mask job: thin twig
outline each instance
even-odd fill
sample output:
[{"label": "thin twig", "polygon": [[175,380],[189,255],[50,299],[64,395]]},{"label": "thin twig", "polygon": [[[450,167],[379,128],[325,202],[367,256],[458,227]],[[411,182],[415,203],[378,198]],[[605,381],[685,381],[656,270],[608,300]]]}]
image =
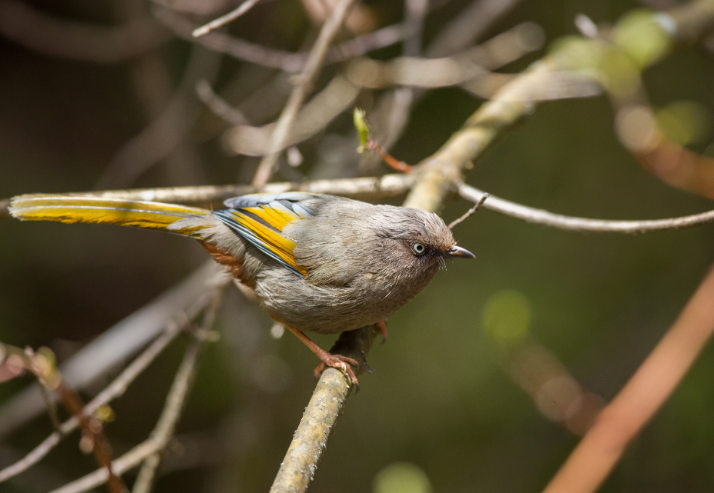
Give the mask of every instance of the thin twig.
[{"label": "thin twig", "polygon": [[[121,475],[137,466],[147,457],[161,449],[162,445],[152,438],[149,438],[120,457],[111,464],[116,474]],[[106,482],[108,478],[106,469],[98,469],[93,472],[77,480],[51,491],[50,493],[78,493],[89,490]]]},{"label": "thin twig", "polygon": [[[224,284],[216,292],[205,312],[198,333],[194,333],[194,340],[187,351],[183,361],[176,374],[174,382],[167,398],[164,410],[151,436],[155,440],[163,444],[162,450],[167,445],[174,434],[175,428],[184,406],[195,376],[197,362],[210,339],[202,334],[212,329],[224,298],[225,288],[229,279],[225,279]],[[156,470],[160,463],[162,449],[148,457],[140,469],[132,493],[149,493],[154,480]]]},{"label": "thin twig", "polygon": [[[35,352],[30,347],[24,350],[3,344],[3,354],[13,354],[19,356],[25,369],[37,378],[42,387],[46,389],[48,393],[53,393],[61,404],[79,424],[83,433],[83,441],[86,440],[87,448],[92,451],[98,464],[106,471],[108,487],[111,493],[123,493],[126,488],[121,480],[112,469],[111,447],[104,433],[101,421],[83,412],[84,406],[80,397],[64,380],[61,374],[54,365],[54,357]],[[55,414],[56,427],[59,428],[59,423]]]},{"label": "thin twig", "polygon": [[470,216],[478,211],[480,208],[489,197],[490,194],[484,193],[482,197],[476,202],[474,206],[469,209],[468,211],[458,218],[450,223],[448,226],[449,229],[453,229],[454,227],[462,222]]},{"label": "thin twig", "polygon": [[197,82],[195,89],[200,100],[217,116],[229,123],[236,126],[249,124],[248,120],[243,113],[229,104],[217,94],[212,88],[210,83],[204,78]]},{"label": "thin twig", "polygon": [[194,47],[189,61],[185,69],[179,86],[160,115],[119,149],[104,170],[97,182],[96,188],[105,188],[109,186],[130,186],[137,178],[163,159],[180,144],[192,127],[202,108],[194,94],[195,86],[198,80],[213,77],[218,71],[221,56],[198,47]]},{"label": "thin twig", "polygon": [[[102,391],[83,408],[82,412],[86,415],[93,415],[98,408],[105,405],[124,394],[129,386],[170,343],[181,332],[182,326],[172,320],[166,327],[163,333],[149,346],[129,365]],[[58,429],[50,435],[24,457],[15,463],[0,470],[0,483],[5,481],[23,472],[37,463],[43,458],[67,435],[79,426],[78,419],[72,417],[60,425]]]},{"label": "thin twig", "polygon": [[365,148],[373,151],[382,158],[383,161],[394,170],[404,173],[410,173],[413,171],[414,167],[393,157],[389,152],[370,136],[367,141]]},{"label": "thin twig", "polygon": [[[273,49],[219,32],[213,32],[199,38],[193,38],[192,33],[194,28],[192,23],[182,16],[168,9],[160,8],[154,8],[154,14],[158,21],[181,38],[200,44],[208,49],[229,55],[235,58],[262,66],[276,69],[291,73],[298,72],[303,69],[310,53],[305,52],[297,53]],[[326,56],[325,63],[337,63],[396,43],[405,38],[406,30],[402,24],[394,24],[357,37],[330,48]]]},{"label": "thin twig", "polygon": [[[183,410],[195,376],[196,366],[203,351],[210,338],[202,337],[195,333],[187,349],[175,376],[162,413],[150,438],[123,456],[113,462],[112,466],[117,474],[122,474],[155,454],[162,452],[168,444]],[[106,482],[107,478],[106,470],[99,469],[50,493],[78,493],[89,490]],[[223,289],[219,289],[212,297],[211,306],[206,309],[202,323],[201,329],[205,329],[204,323],[213,324],[218,309],[222,300]]]},{"label": "thin twig", "polygon": [[[181,312],[191,318],[206,305],[206,299],[211,297],[215,286],[224,276],[216,262],[209,260],[183,281],[119,322],[88,344],[59,367],[66,381],[76,389],[81,390],[92,384],[149,343],[161,333],[166,324]],[[36,386],[32,386],[7,399],[0,408],[0,436],[5,435],[32,419],[44,410],[44,405]]]},{"label": "thin twig", "polygon": [[[632,234],[678,229],[708,223],[714,221],[714,211],[709,211],[693,215],[667,219],[653,220],[605,220],[574,217],[556,214],[540,209],[536,209],[512,202],[490,195],[488,201],[484,204],[485,208],[532,223],[571,231],[590,232],[621,233]],[[479,202],[486,194],[479,190],[464,184],[460,184],[458,190],[462,198],[474,202]]]},{"label": "thin twig", "polygon": [[[581,52],[567,45],[559,45],[559,47],[504,86],[494,95],[493,99],[483,104],[465,123],[462,129],[456,133],[433,155],[422,162],[420,166],[420,173],[429,176],[419,180],[409,196],[430,197],[428,209],[432,210],[441,205],[446,197],[452,190],[454,185],[473,164],[474,160],[482,156],[504,130],[525,116],[532,113],[538,103],[530,97],[535,83],[541,84],[544,77],[553,72],[568,71],[568,67],[578,62],[573,58],[581,56]],[[658,13],[657,16],[667,16],[677,28],[663,34],[672,37],[666,41],[672,43],[677,39],[689,39],[694,38],[706,29],[714,16],[714,10],[707,1],[695,1],[672,10],[666,13]],[[410,208],[413,204],[412,199],[408,197],[406,203]],[[651,57],[650,64],[658,61],[659,57]],[[588,43],[596,43],[600,41],[582,40]],[[609,35],[616,36],[616,30]]]},{"label": "thin twig", "polygon": [[714,305],[711,301],[714,297],[714,268],[710,270],[672,326],[613,401],[601,411],[594,424],[544,490],[544,493],[593,493],[607,477],[619,460],[627,446],[661,407],[683,378],[714,332]]},{"label": "thin twig", "polygon": [[192,32],[192,36],[196,38],[200,37],[231,22],[244,14],[254,6],[259,0],[246,0],[238,7],[232,11],[196,29]]},{"label": "thin twig", "polygon": [[300,108],[312,89],[317,76],[323,64],[328,48],[355,0],[341,0],[335,4],[331,13],[325,22],[311,51],[307,61],[298,78],[298,82],[291,94],[278,120],[270,141],[269,152],[261,161],[254,177],[252,184],[259,187],[266,184],[273,173],[279,157],[280,151],[289,135],[294,120]]}]

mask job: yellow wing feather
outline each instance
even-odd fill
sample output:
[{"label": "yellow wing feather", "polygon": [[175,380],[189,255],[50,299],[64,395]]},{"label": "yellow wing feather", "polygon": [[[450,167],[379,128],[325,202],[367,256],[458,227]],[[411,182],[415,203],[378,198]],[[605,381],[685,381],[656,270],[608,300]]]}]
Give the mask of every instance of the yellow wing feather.
[{"label": "yellow wing feather", "polygon": [[[262,246],[268,249],[285,263],[304,276],[307,276],[307,270],[303,267],[297,264],[292,252],[295,246],[295,242],[291,239],[281,234],[283,227],[295,219],[288,221],[281,217],[279,222],[275,215],[271,215],[263,208],[246,208],[245,210],[254,214],[278,230],[276,231],[249,216],[242,214],[238,211],[230,211],[235,218],[235,221],[253,233],[262,244]],[[264,213],[258,212],[262,210]]]}]

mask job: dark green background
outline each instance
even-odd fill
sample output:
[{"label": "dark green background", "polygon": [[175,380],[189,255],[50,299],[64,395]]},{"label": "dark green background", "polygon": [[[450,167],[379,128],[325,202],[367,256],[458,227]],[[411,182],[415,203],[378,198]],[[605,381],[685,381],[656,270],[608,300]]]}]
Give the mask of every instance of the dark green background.
[{"label": "dark green background", "polygon": [[[712,261],[713,227],[634,236],[571,233],[539,227],[483,210],[454,230],[460,245],[476,253],[476,261],[451,263],[418,298],[389,320],[389,343],[374,347],[368,360],[378,373],[361,377],[361,391],[350,398],[316,474],[310,492],[369,492],[375,474],[393,461],[410,461],[423,469],[437,492],[497,491],[523,492],[541,489],[577,442],[577,437],[541,415],[529,397],[507,376],[499,347],[483,333],[482,310],[489,297],[502,290],[516,290],[527,298],[532,312],[530,335],[558,358],[584,387],[608,400],[615,395],[673,321]],[[207,257],[200,246],[182,238],[131,229],[6,221],[0,223],[0,340],[20,346],[50,346],[61,359],[183,278]],[[200,450],[206,465],[169,473],[160,480],[155,491],[267,491],[313,388],[314,356],[292,337],[269,338],[270,319],[231,290],[218,327],[224,337],[206,356],[178,433],[188,450]],[[90,190],[118,148],[147,124],[128,80],[125,63],[106,66],[51,58],[0,39],[0,198],[22,193]],[[639,219],[673,217],[711,209],[711,202],[672,188],[646,173],[620,145],[613,131],[613,112],[606,97],[547,103],[509,132],[479,161],[468,182],[499,197],[564,214],[607,219]],[[708,347],[667,404],[629,450],[601,491],[711,491],[714,486],[714,352]],[[152,429],[186,341],[181,339],[114,404],[117,420],[106,429],[117,455],[143,440]],[[434,152],[481,103],[457,89],[435,90],[416,107],[406,132],[393,151],[401,159],[414,163]],[[645,74],[648,95],[655,106],[691,99],[712,112],[714,55],[701,46],[684,46]],[[574,32],[573,16],[583,11],[597,22],[612,22],[639,3],[623,1],[538,1],[525,2],[489,30],[490,36],[527,19],[542,25],[549,41]],[[308,26],[296,1],[278,0],[257,8],[231,28],[234,34],[279,48],[298,49]],[[76,433],[36,468],[1,491],[41,491],[94,470],[94,459],[78,452]],[[226,157],[206,129],[216,122],[204,114],[190,137],[201,156],[203,183],[228,183],[250,176],[256,160]],[[104,2],[74,1],[32,3],[65,18],[109,24],[113,16]],[[0,445],[26,451],[52,430],[47,418],[42,416]],[[271,362],[290,379],[289,386],[274,394],[256,385],[262,366]],[[189,51],[185,42],[175,40],[160,51],[178,81]],[[466,2],[454,0],[435,12],[427,24],[427,40]],[[140,178],[136,186],[179,185],[162,164]],[[373,6],[383,26],[402,17],[400,2],[377,3]],[[442,212],[447,221],[463,213],[469,204],[453,199]],[[28,378],[0,385],[0,398],[8,399]],[[225,60],[218,79],[219,86],[241,66]],[[330,128],[348,136],[349,117],[344,115]],[[543,54],[538,53],[506,69],[513,73]],[[315,140],[304,147],[308,175]],[[693,148],[702,152],[712,141],[711,133]],[[384,58],[398,53],[397,48],[376,53]],[[315,337],[326,348],[333,338]]]}]

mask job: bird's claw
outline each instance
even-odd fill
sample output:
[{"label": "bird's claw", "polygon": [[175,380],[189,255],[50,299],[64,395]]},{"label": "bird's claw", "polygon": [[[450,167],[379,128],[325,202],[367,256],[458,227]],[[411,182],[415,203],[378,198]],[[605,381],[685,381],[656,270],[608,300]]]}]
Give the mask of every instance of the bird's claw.
[{"label": "bird's claw", "polygon": [[385,344],[387,340],[387,325],[386,318],[385,320],[381,320],[375,324],[379,330],[381,337],[382,335],[383,341],[382,339],[381,345]]},{"label": "bird's claw", "polygon": [[358,367],[358,361],[343,355],[326,353],[328,354],[315,369],[314,374],[316,381],[319,379],[323,372],[328,366],[339,370],[350,377],[352,383],[359,391],[359,385],[358,380],[354,372],[352,367]]}]

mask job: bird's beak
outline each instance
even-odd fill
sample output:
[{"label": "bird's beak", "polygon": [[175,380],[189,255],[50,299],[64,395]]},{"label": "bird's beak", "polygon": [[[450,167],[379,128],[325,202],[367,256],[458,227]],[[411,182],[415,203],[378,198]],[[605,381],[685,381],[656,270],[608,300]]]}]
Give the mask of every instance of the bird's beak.
[{"label": "bird's beak", "polygon": [[463,248],[457,246],[453,246],[450,250],[443,255],[444,257],[449,258],[466,258],[471,259],[475,258],[475,255],[469,251]]}]

